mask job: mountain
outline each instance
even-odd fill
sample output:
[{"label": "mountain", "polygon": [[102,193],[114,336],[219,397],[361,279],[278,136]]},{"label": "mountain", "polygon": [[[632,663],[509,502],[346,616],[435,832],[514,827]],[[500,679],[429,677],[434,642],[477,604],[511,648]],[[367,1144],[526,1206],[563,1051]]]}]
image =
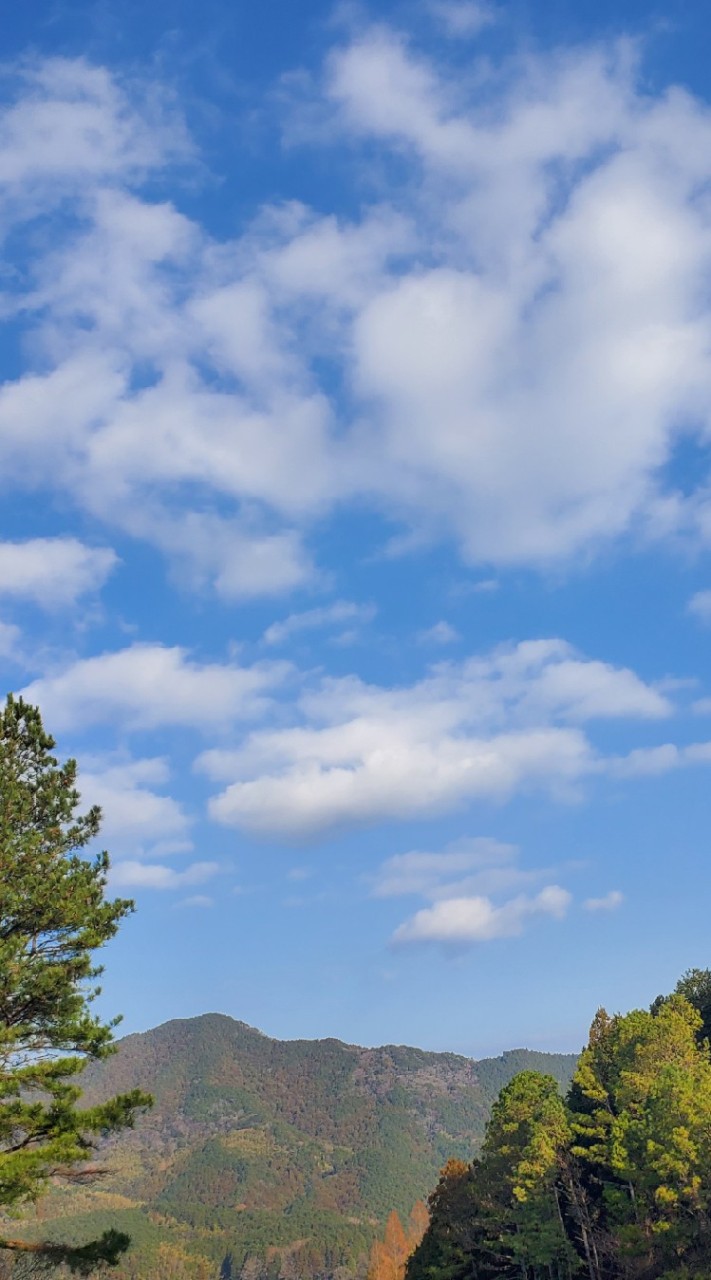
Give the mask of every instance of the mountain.
[{"label": "mountain", "polygon": [[393,1208],[404,1218],[435,1184],[440,1166],[452,1155],[470,1159],[479,1146],[492,1103],[504,1083],[525,1067],[548,1072],[565,1087],[574,1069],[575,1057],[516,1050],[477,1062],[462,1056],[399,1046],[365,1049],[332,1039],[279,1041],[227,1016],[210,1014],[171,1022],[120,1041],[116,1055],[87,1069],[81,1080],[86,1105],[139,1085],[153,1093],[156,1105],[135,1127],[106,1143],[101,1155],[108,1171],[97,1185],[54,1195],[45,1211],[42,1234],[66,1238],[115,1226],[131,1233],[136,1245],[118,1273],[121,1277],[211,1277],[244,1275],[245,1279],[331,1275],[341,1267],[343,1277],[361,1272],[370,1243]]}]

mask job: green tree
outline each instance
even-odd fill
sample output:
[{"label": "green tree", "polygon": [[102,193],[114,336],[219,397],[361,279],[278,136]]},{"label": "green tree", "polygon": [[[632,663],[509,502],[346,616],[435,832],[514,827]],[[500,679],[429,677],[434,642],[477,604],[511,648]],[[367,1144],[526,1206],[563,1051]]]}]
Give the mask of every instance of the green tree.
[{"label": "green tree", "polygon": [[502,1091],[492,1111],[480,1158],[469,1165],[450,1162],[430,1200],[431,1222],[407,1269],[406,1280],[568,1280],[585,1275],[590,1280],[707,1280],[711,1272],[711,1060],[702,1022],[709,976],[705,971],[689,971],[671,996],[657,1000],[651,1010],[613,1016],[599,1009],[565,1102],[558,1094],[554,1079],[529,1071],[520,1072]]},{"label": "green tree", "polygon": [[478,1167],[456,1159],[450,1159],[441,1171],[439,1181],[428,1201],[430,1217],[429,1224],[420,1243],[414,1251],[407,1264],[406,1280],[470,1280],[491,1274],[482,1268],[482,1258],[485,1251],[485,1231],[476,1190]]},{"label": "green tree", "polygon": [[[701,1026],[698,1037],[702,1040],[711,1041],[711,970],[705,969],[691,968],[684,973],[677,983],[674,991],[674,995],[681,995],[696,1009],[701,1016]],[[651,1006],[651,1012],[656,1015],[670,997],[666,996],[658,996]]]},{"label": "green tree", "polygon": [[655,1013],[636,1010],[627,1015],[610,1018],[601,1011],[594,1022],[589,1046],[583,1053],[570,1095],[575,1137],[572,1152],[583,1164],[586,1190],[599,1254],[618,1257],[622,1275],[662,1276],[669,1267],[707,1257],[711,1243],[709,1217],[711,1177],[711,1064],[705,1046],[697,1041],[702,1017],[681,995],[673,995],[663,1001]]},{"label": "green tree", "polygon": [[[99,1136],[132,1123],[138,1109],[150,1104],[151,1098],[137,1090],[83,1111],[77,1105],[82,1094],[75,1078],[89,1060],[102,1058],[112,1051],[112,1033],[118,1019],[104,1024],[90,1009],[100,971],[92,954],[116,933],[119,923],[133,908],[132,901],[105,899],[109,859],[105,851],[92,858],[81,853],[99,832],[101,813],[96,806],[78,815],[77,766],[73,759],[61,765],[53,754],[55,741],[45,732],[39,710],[10,695],[0,713],[0,1208],[7,1214],[38,1198],[50,1180],[88,1177],[87,1162]],[[101,1262],[115,1263],[129,1242],[126,1236],[110,1231],[101,1239],[76,1248],[12,1239],[10,1233],[0,1235],[0,1249],[43,1257],[50,1266],[65,1261],[75,1270],[87,1273]]]},{"label": "green tree", "polygon": [[554,1078],[534,1071],[525,1071],[518,1074],[502,1091],[493,1108],[482,1153],[482,1167],[492,1187],[498,1190],[501,1239],[519,1262],[522,1275],[568,1277],[578,1270],[579,1261],[568,1239],[561,1207],[571,1133],[568,1114]]}]

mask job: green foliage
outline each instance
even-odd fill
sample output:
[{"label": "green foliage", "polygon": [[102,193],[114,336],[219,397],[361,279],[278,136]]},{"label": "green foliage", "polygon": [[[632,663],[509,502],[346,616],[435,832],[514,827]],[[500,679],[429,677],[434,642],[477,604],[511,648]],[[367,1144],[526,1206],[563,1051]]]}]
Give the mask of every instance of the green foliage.
[{"label": "green foliage", "polygon": [[480,1159],[469,1165],[447,1166],[430,1201],[432,1223],[408,1267],[407,1280],[494,1280],[497,1276],[530,1280],[570,1280],[577,1275],[596,1280],[692,1280],[711,1274],[711,1064],[702,1011],[711,976],[695,970],[685,976],[672,996],[657,1000],[651,1010],[611,1017],[599,1010],[565,1102],[553,1078],[525,1070],[504,1087],[493,1109]]},{"label": "green foliage", "polygon": [[[85,1176],[87,1161],[97,1137],[132,1124],[136,1111],[151,1100],[137,1088],[82,1110],[77,1107],[81,1092],[75,1078],[88,1061],[103,1059],[111,1050],[112,1026],[91,1015],[90,1002],[98,990],[93,984],[100,973],[92,954],[112,937],[133,903],[105,898],[108,857],[105,852],[90,860],[80,852],[98,835],[101,814],[96,807],[78,816],[77,765],[72,759],[61,766],[53,754],[54,741],[45,731],[38,710],[10,696],[0,714],[0,1119],[0,1207],[7,1213],[37,1199],[51,1179]],[[74,1270],[85,1273],[100,1260],[115,1263],[127,1240],[109,1231],[102,1240],[59,1253]],[[26,1245],[5,1235],[0,1241],[0,1248],[20,1254]],[[44,1245],[45,1258],[58,1262],[57,1246]],[[43,1248],[35,1244],[31,1251],[37,1256]]]},{"label": "green foliage", "polygon": [[554,1274],[571,1269],[575,1260],[561,1217],[558,1185],[563,1161],[571,1140],[570,1120],[554,1079],[533,1071],[525,1071],[516,1076],[503,1090],[493,1109],[482,1154],[481,1173],[488,1183],[498,1205],[497,1233],[506,1251],[525,1268],[546,1268]]},{"label": "green foliage", "polygon": [[[701,1017],[701,1026],[698,1033],[700,1041],[704,1039],[711,1041],[711,970],[707,969],[703,970],[693,968],[686,971],[676,984],[674,994],[683,996],[697,1011]],[[656,1015],[669,997],[660,996],[652,1003],[651,1012]]]},{"label": "green foliage", "polygon": [[[279,1042],[223,1015],[172,1022],[142,1035],[127,1037],[109,1059],[88,1067],[83,1077],[84,1098],[95,1105],[144,1081],[155,1096],[155,1107],[132,1131],[112,1139],[110,1172],[97,1189],[84,1192],[81,1205],[76,1193],[52,1204],[64,1234],[81,1240],[87,1222],[78,1211],[131,1200],[132,1210],[112,1210],[116,1226],[132,1234],[131,1256],[119,1266],[118,1276],[145,1279],[160,1275],[157,1251],[161,1244],[182,1251],[176,1275],[201,1265],[185,1258],[211,1258],[215,1279],[228,1252],[234,1274],[249,1280],[330,1276],[340,1268],[339,1280],[365,1273],[369,1249],[394,1208],[404,1221],[435,1179],[447,1150],[468,1155],[480,1145],[496,1084],[530,1061],[525,1051],[477,1064],[453,1054],[435,1054],[399,1046],[365,1050],[333,1040]],[[570,1080],[575,1063],[573,1056],[530,1055]],[[113,1219],[105,1214],[94,1217],[97,1229]]]}]

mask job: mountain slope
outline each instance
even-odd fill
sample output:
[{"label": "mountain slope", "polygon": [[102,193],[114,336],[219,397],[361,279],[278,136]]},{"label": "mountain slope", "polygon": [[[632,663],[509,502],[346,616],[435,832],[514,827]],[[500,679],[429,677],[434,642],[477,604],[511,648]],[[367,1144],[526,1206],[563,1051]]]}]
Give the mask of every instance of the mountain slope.
[{"label": "mountain slope", "polygon": [[[449,1156],[472,1157],[481,1139],[491,1104],[503,1084],[525,1066],[550,1072],[565,1086],[573,1070],[575,1057],[515,1051],[484,1061],[399,1046],[366,1049],[336,1041],[278,1041],[224,1015],[210,1014],[194,1019],[169,1022],[149,1032],[124,1038],[113,1058],[88,1070],[81,1081],[87,1104],[138,1085],[154,1093],[156,1107],[131,1131],[107,1143],[103,1156],[110,1171],[97,1189],[83,1192],[79,1205],[91,1217],[81,1227],[118,1217],[138,1242],[130,1274],[156,1275],[155,1251],[163,1241],[187,1241],[214,1264],[231,1253],[236,1274],[246,1264],[246,1275],[260,1275],[260,1266],[275,1276],[331,1274],[338,1265],[357,1270],[375,1232],[393,1207],[403,1216],[434,1186],[439,1168]],[[76,1213],[77,1191],[64,1204]],[[65,1220],[62,1233],[80,1227]]]}]

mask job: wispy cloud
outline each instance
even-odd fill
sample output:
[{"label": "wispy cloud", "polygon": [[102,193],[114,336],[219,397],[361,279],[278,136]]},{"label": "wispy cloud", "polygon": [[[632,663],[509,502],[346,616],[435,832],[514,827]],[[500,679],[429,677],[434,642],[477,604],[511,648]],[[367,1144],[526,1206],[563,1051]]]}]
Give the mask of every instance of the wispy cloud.
[{"label": "wispy cloud", "polygon": [[701,590],[694,594],[691,598],[688,604],[688,611],[702,621],[711,621],[711,590]]},{"label": "wispy cloud", "polygon": [[370,622],[375,616],[375,606],[371,604],[363,604],[345,600],[340,600],[328,605],[322,606],[298,613],[294,613],[279,621],[273,623],[266,629],[263,638],[267,645],[279,645],[285,643],[288,639],[305,631],[316,630],[338,625]]},{"label": "wispy cloud", "polygon": [[600,897],[592,897],[585,900],[584,905],[585,909],[591,912],[607,912],[616,910],[624,903],[624,896],[620,891],[612,890],[605,895]]},{"label": "wispy cloud", "polygon": [[17,625],[0,621],[0,657],[13,662],[21,659],[22,652],[21,639],[21,633],[20,629]]},{"label": "wispy cloud", "polygon": [[182,871],[178,871],[166,865],[127,860],[114,863],[110,871],[110,882],[112,889],[152,889],[161,891],[178,889],[201,884],[213,878],[219,870],[219,864],[215,862],[195,862]]},{"label": "wispy cloud", "polygon": [[494,5],[476,0],[430,0],[428,7],[433,16],[441,23],[448,35],[457,38],[471,38],[497,22],[499,17],[498,11]]},{"label": "wispy cloud", "polygon": [[711,742],[698,742],[680,746],[673,743],[669,743],[647,748],[637,748],[625,756],[612,758],[602,763],[601,767],[614,776],[625,777],[650,777],[659,776],[678,769],[690,766],[711,764]]},{"label": "wispy cloud", "polygon": [[462,638],[456,628],[445,620],[440,620],[429,628],[420,632],[418,638],[421,643],[425,644],[446,646],[455,643]]},{"label": "wispy cloud", "polygon": [[545,870],[525,870],[520,867],[518,847],[490,838],[475,837],[458,840],[437,852],[411,851],[391,857],[382,864],[372,884],[373,897],[384,898],[416,895],[433,900],[450,898],[473,894],[488,894],[520,888],[550,873]]}]

